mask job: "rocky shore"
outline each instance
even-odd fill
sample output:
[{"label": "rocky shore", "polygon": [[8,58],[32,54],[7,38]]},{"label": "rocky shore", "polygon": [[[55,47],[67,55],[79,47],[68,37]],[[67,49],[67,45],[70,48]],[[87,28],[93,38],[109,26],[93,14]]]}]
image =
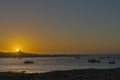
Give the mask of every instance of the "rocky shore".
[{"label": "rocky shore", "polygon": [[56,71],[44,73],[22,73],[6,72],[0,72],[0,80],[120,80],[120,68],[116,68],[118,69],[86,69],[74,70],[60,71]]}]

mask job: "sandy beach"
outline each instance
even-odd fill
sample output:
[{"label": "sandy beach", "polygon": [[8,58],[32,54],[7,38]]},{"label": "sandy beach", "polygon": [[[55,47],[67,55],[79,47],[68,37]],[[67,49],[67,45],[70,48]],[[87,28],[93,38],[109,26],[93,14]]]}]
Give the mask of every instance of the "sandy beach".
[{"label": "sandy beach", "polygon": [[0,80],[120,80],[120,68],[116,68],[118,69],[86,69],[74,70],[60,71],[56,71],[44,73],[22,73],[6,72],[0,72]]}]

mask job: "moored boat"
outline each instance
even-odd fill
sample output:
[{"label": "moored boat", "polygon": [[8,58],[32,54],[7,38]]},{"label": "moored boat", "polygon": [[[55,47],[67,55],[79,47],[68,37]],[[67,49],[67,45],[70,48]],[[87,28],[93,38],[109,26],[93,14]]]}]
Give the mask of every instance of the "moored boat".
[{"label": "moored boat", "polygon": [[91,63],[96,63],[96,62],[100,63],[101,61],[100,60],[90,59],[87,61]]},{"label": "moored boat", "polygon": [[115,64],[117,62],[113,61],[109,61],[108,63],[111,64]]},{"label": "moored boat", "polygon": [[24,60],[24,64],[33,64],[35,62],[33,61],[26,60],[25,62]]}]

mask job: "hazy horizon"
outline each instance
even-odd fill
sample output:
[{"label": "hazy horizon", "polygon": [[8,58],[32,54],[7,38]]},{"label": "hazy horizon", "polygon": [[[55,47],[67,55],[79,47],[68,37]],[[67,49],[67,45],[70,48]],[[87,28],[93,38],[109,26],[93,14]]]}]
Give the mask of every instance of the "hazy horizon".
[{"label": "hazy horizon", "polygon": [[25,52],[36,53],[56,53],[61,54],[61,52],[70,54],[71,53],[75,53],[96,52],[120,52],[120,0],[28,0],[1,0],[0,3],[0,34],[0,51],[3,52],[14,52],[18,49]]}]

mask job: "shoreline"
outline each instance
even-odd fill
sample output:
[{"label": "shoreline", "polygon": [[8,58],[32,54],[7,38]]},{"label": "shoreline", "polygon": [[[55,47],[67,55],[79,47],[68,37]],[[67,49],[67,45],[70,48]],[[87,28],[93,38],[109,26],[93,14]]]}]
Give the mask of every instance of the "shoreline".
[{"label": "shoreline", "polygon": [[113,69],[81,69],[73,70],[69,70],[61,71],[63,70],[59,71],[55,71],[43,73],[26,73],[22,72],[24,73],[20,72],[22,73],[10,72],[0,72],[0,80],[120,80],[120,68],[115,68]]}]

